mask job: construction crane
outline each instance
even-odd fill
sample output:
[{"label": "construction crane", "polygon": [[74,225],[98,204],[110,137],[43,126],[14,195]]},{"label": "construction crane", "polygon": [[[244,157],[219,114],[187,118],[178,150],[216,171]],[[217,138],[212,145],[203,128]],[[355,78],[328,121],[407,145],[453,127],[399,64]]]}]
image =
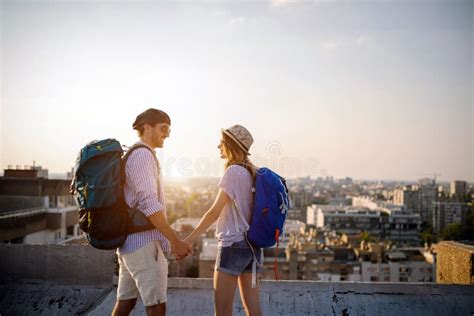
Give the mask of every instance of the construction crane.
[{"label": "construction crane", "polygon": [[433,176],[433,178],[436,184],[437,177],[442,175],[440,173],[436,173],[436,172],[432,174]]},{"label": "construction crane", "polygon": [[434,181],[433,183],[436,183],[438,177],[442,175],[441,174],[436,172],[432,172],[434,173],[426,173],[420,176],[424,177],[431,176],[432,176]]}]

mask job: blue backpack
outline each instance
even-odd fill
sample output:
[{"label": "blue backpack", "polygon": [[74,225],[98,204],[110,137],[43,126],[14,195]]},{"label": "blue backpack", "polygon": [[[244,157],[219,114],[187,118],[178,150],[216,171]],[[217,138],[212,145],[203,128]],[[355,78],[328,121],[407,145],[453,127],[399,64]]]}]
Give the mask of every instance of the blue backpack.
[{"label": "blue backpack", "polygon": [[288,210],[290,206],[288,195],[288,191],[285,179],[280,176],[268,168],[259,168],[256,173],[255,186],[255,194],[251,220],[247,234],[248,241],[254,246],[258,248],[263,248],[272,247],[278,241],[278,237],[283,233],[283,229]]},{"label": "blue backpack", "polygon": [[[247,241],[253,246],[259,248],[266,248],[271,247],[278,242],[278,237],[282,235],[287,212],[290,206],[288,195],[288,191],[285,179],[268,168],[263,167],[256,170],[256,174],[253,191],[255,192],[254,196],[252,214],[250,222],[243,228],[246,233]],[[236,212],[245,223],[247,223],[243,214],[234,200],[233,202]],[[237,221],[235,221],[237,231],[242,230],[237,225]],[[243,167],[247,169],[246,164],[236,164]]]},{"label": "blue backpack", "polygon": [[71,194],[75,195],[79,209],[79,226],[85,234],[88,241],[93,247],[100,249],[114,249],[123,244],[127,237],[131,233],[153,229],[153,226],[143,213],[135,209],[129,208],[125,201],[123,190],[125,179],[124,165],[132,151],[142,147],[151,150],[145,145],[132,146],[124,156],[121,144],[115,138],[91,142],[81,149],[76,161],[74,178],[71,184]]},{"label": "blue backpack", "polygon": [[[255,192],[251,220],[246,228],[245,237],[253,254],[252,271],[252,288],[256,287],[256,264],[263,265],[263,250],[259,261],[253,248],[267,248],[277,244],[275,249],[274,266],[275,279],[278,280],[277,268],[278,244],[279,237],[283,232],[284,224],[290,204],[288,196],[288,191],[285,179],[266,167],[257,169],[253,191]],[[236,212],[246,224],[245,217],[235,201],[233,201]],[[236,229],[238,232],[239,230],[235,219]],[[245,164],[238,164],[245,168]]]}]

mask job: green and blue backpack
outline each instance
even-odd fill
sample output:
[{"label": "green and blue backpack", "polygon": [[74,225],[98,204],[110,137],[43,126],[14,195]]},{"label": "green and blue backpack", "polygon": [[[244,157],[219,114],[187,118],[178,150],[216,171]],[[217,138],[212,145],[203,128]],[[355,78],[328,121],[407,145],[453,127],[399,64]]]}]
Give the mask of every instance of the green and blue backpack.
[{"label": "green and blue backpack", "polygon": [[125,172],[124,167],[130,154],[136,149],[143,148],[151,149],[144,145],[136,145],[130,148],[125,155],[120,143],[114,138],[90,142],[82,148],[77,158],[74,173],[74,178],[71,184],[71,193],[75,196],[79,209],[79,226],[84,233],[89,243],[95,248],[108,250],[117,248],[125,242],[128,234],[154,229],[154,227],[145,215],[136,209],[132,209],[126,204],[123,191],[125,180]]}]

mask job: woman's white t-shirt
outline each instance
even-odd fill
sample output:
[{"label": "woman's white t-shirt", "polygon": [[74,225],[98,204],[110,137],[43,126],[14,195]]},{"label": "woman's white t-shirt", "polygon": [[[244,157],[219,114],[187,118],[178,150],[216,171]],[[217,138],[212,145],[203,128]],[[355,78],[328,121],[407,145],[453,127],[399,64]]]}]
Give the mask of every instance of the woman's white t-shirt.
[{"label": "woman's white t-shirt", "polygon": [[[246,168],[239,165],[232,165],[227,168],[224,175],[218,185],[229,197],[231,199],[233,199],[240,209],[247,223],[249,223],[251,218],[253,194],[252,192],[253,180],[251,175]],[[226,247],[231,245],[236,242],[244,240],[244,229],[246,224],[243,220],[236,212],[233,202],[229,201],[224,207],[217,221],[216,235],[218,239],[218,245],[222,247]],[[238,230],[236,230],[236,221],[237,223]]]}]

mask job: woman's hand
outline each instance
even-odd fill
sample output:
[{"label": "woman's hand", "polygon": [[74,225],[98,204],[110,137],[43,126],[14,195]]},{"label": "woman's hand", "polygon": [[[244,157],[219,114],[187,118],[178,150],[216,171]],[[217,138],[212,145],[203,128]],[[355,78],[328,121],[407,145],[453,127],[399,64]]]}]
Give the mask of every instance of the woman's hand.
[{"label": "woman's hand", "polygon": [[178,240],[174,242],[170,242],[171,252],[175,255],[178,260],[186,258],[188,255],[192,254],[192,247],[187,243],[183,241],[185,240]]}]

